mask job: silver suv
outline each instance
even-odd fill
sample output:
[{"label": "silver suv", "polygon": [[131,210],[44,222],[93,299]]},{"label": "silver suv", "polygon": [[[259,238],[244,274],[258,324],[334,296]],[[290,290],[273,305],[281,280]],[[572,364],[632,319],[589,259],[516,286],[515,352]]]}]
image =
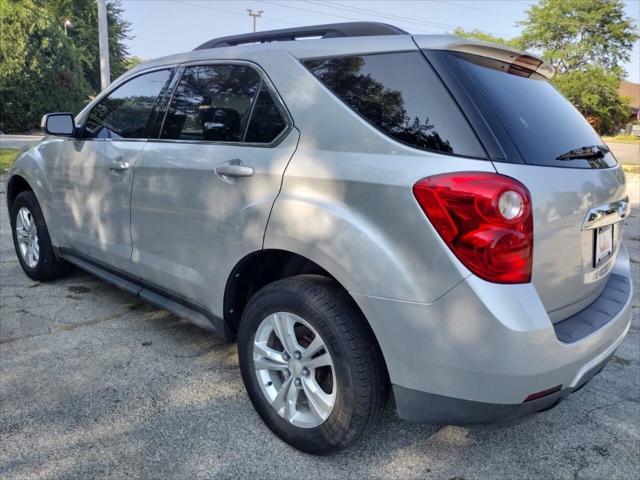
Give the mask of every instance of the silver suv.
[{"label": "silver suv", "polygon": [[448,36],[412,35],[386,24],[350,23],[265,32],[211,40],[190,52],[148,62],[126,73],[77,115],[56,112],[42,118],[47,138],[18,157],[8,179],[7,195],[16,253],[27,276],[40,281],[56,278],[72,264],[237,343],[242,376],[252,403],[268,426],[285,441],[306,452],[324,453],[352,445],[378,417],[391,390],[401,419],[456,424],[507,421],[550,408],[601,370],[628,332],[632,294],[628,255],[621,241],[623,220],[630,213],[623,170],[590,125],[548,82],[554,71],[537,57],[500,46]]}]

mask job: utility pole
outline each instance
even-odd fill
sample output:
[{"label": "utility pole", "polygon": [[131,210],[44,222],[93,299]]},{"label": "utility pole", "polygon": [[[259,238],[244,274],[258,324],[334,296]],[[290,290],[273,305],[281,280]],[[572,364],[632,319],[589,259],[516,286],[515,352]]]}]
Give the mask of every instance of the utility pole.
[{"label": "utility pole", "polygon": [[263,10],[254,11],[251,9],[246,9],[249,13],[247,14],[253,18],[253,32],[256,32],[256,20],[259,16],[260,17],[263,12]]},{"label": "utility pole", "polygon": [[98,14],[99,40],[100,71],[101,85],[102,90],[106,89],[110,83],[110,70],[109,57],[108,34],[107,13],[105,0],[97,0]]}]

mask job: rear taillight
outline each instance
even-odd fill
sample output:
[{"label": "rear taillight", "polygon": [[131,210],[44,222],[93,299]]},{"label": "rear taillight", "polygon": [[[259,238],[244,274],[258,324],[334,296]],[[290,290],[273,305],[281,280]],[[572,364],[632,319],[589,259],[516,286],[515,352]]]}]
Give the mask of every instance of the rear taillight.
[{"label": "rear taillight", "polygon": [[497,283],[526,283],[531,281],[533,242],[533,224],[530,192],[521,183],[509,177],[493,173],[479,172],[459,172],[426,177],[414,185],[413,192],[419,204],[436,230],[453,252],[469,270],[485,280]]}]

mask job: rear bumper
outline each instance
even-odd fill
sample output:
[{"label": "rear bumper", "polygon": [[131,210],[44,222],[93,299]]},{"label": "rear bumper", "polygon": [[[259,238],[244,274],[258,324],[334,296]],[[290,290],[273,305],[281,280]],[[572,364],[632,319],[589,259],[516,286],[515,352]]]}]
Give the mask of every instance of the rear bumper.
[{"label": "rear bumper", "polygon": [[611,353],[584,374],[575,387],[563,388],[553,393],[531,401],[514,404],[500,404],[480,402],[448,397],[393,385],[393,390],[398,414],[401,418],[413,422],[419,422],[458,425],[505,423],[512,422],[529,415],[551,409],[557,405],[570,394],[580,389],[585,385],[606,366],[613,353]]},{"label": "rear bumper", "polygon": [[408,421],[438,424],[463,425],[505,423],[512,422],[528,415],[554,408],[570,391],[560,391],[534,401],[518,404],[496,404],[473,401],[441,396],[394,385],[393,389],[398,415]]},{"label": "rear bumper", "polygon": [[[507,421],[549,408],[581,387],[602,369],[626,335],[629,328],[633,290],[631,285],[628,257],[623,247],[611,273],[629,282],[626,298],[621,298],[618,307],[609,311],[609,321],[597,319],[598,325],[590,332],[571,343],[561,341],[532,284],[518,285],[499,285],[486,282],[470,276],[432,304],[419,304],[357,295],[353,296],[368,319],[380,344],[392,382],[399,416],[408,420],[438,423],[463,424]],[[559,386],[559,391],[536,400],[525,402],[529,395]]]}]

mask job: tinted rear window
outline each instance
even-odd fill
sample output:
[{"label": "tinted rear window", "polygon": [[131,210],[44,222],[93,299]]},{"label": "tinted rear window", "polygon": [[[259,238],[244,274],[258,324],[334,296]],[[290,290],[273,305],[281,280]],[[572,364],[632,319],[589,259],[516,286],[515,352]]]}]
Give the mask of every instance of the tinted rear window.
[{"label": "tinted rear window", "polygon": [[404,52],[308,60],[303,63],[320,81],[350,107],[372,124],[395,139],[416,148],[483,159],[486,155],[471,128],[448,92],[420,52]]},{"label": "tinted rear window", "polygon": [[557,157],[571,150],[582,147],[603,144],[598,135],[584,118],[544,77],[530,72],[515,70],[505,63],[490,59],[473,55],[449,53],[454,70],[467,86],[467,90],[474,96],[483,98],[493,111],[488,113],[496,116],[505,129],[526,163],[536,165],[589,168],[613,166],[616,162],[611,154],[607,154],[603,159],[559,161]]}]

